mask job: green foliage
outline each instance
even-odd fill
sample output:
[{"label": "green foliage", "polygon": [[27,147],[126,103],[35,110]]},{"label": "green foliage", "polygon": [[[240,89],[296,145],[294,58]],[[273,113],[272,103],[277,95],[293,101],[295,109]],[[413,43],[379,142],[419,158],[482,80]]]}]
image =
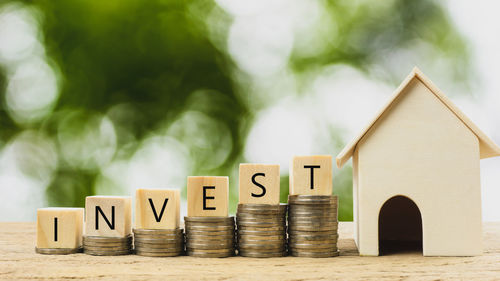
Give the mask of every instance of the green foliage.
[{"label": "green foliage", "polygon": [[[246,136],[256,113],[260,108],[251,108],[247,101],[251,90],[237,65],[231,58],[224,44],[232,17],[211,1],[151,0],[101,1],[95,0],[41,1],[8,1],[3,4],[20,3],[30,8],[39,25],[41,39],[49,62],[58,76],[59,96],[50,113],[38,120],[27,122],[17,120],[5,101],[0,108],[0,144],[9,143],[21,133],[30,130],[53,142],[57,163],[46,184],[48,204],[58,206],[83,206],[85,196],[95,194],[98,183],[111,193],[120,194],[124,189],[104,176],[107,165],[114,161],[129,161],[147,138],[166,133],[188,147],[188,156],[194,160],[188,174],[231,175],[231,210],[235,210],[237,199],[237,163],[244,160],[242,154]],[[468,61],[466,44],[455,30],[446,14],[436,1],[332,1],[319,2],[323,12],[320,28],[308,31],[313,35],[305,44],[314,46],[314,52],[304,52],[299,46],[305,42],[295,42],[288,66],[299,81],[308,81],[312,73],[325,66],[339,63],[351,65],[370,74],[374,66],[384,69],[383,75],[376,71],[376,78],[394,82],[397,77],[386,60],[394,51],[411,49],[420,43],[430,47],[424,53],[432,58],[444,57],[451,66],[455,79],[465,81]],[[340,200],[340,220],[352,220],[352,170],[345,168],[334,176],[334,189]],[[335,154],[343,145],[338,129],[333,128],[325,145],[331,145],[331,154]],[[3,98],[6,94],[8,74],[4,68],[0,68],[0,89]],[[281,202],[286,202],[288,191],[288,176],[281,178]],[[24,163],[29,167],[39,159],[42,167],[46,157],[33,155],[34,159],[26,159]],[[113,128],[113,135],[107,133],[107,126]],[[213,14],[218,15],[218,20],[214,26]],[[173,125],[181,119],[181,125]],[[199,142],[208,138],[210,142]]]}]

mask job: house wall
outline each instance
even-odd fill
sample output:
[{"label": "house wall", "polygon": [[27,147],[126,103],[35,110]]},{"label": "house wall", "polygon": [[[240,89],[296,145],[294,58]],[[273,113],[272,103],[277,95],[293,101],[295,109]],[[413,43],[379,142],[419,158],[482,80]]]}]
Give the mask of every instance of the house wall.
[{"label": "house wall", "polygon": [[396,195],[407,196],[415,202],[422,215],[423,241],[423,254],[429,256],[463,256],[481,254],[481,207],[479,165],[479,139],[439,100],[415,77],[400,97],[365,135],[356,148],[358,156],[354,164],[357,168],[358,212],[358,247],[361,255],[378,255],[378,218],[380,210],[385,201]]}]

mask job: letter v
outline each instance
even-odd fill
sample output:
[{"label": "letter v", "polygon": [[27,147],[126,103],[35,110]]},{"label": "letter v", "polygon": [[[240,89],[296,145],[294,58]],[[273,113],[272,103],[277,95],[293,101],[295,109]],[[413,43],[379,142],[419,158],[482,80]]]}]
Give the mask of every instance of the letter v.
[{"label": "letter v", "polygon": [[152,209],[154,215],[156,220],[156,222],[160,222],[164,212],[166,206],[168,201],[168,198],[165,198],[162,208],[160,212],[159,217],[154,206],[154,204],[151,198],[150,198],[148,199]]}]

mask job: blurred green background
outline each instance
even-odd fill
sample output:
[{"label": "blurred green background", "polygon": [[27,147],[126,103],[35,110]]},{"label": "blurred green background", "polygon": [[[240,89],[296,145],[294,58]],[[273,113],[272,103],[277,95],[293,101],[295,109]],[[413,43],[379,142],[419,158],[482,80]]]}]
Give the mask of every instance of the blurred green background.
[{"label": "blurred green background", "polygon": [[[335,78],[344,68],[388,89],[395,88],[415,64],[440,75],[443,82],[454,81],[455,87],[469,87],[470,68],[467,44],[455,28],[439,1],[251,1],[111,0],[107,1],[87,0],[53,1],[0,1],[0,91],[2,99],[0,114],[0,145],[3,150],[3,174],[8,177],[1,188],[15,195],[29,197],[25,202],[34,206],[83,206],[85,196],[97,194],[132,194],[135,187],[180,187],[185,198],[186,175],[230,175],[231,210],[234,214],[237,201],[238,163],[260,160],[255,151],[265,151],[271,163],[287,163],[294,154],[308,153],[336,155],[349,139],[345,128],[330,115],[317,115],[314,107],[301,102],[310,100],[320,77]],[[349,166],[334,172],[334,193],[340,196],[340,220],[352,220],[352,170]],[[274,123],[280,137],[258,132],[263,125],[259,118],[277,106],[288,113]],[[345,88],[328,91],[326,95],[348,95],[361,101],[365,97],[348,86],[357,82],[344,81]],[[310,119],[312,135],[291,124],[287,117],[295,114]],[[288,142],[304,143],[299,137],[307,138],[308,148],[272,154],[282,145],[289,150]],[[288,168],[282,164],[281,201],[286,202],[288,187]],[[373,99],[384,101],[386,96],[378,95]],[[339,104],[332,105],[332,111],[338,110]],[[289,124],[280,129],[280,122]]]}]

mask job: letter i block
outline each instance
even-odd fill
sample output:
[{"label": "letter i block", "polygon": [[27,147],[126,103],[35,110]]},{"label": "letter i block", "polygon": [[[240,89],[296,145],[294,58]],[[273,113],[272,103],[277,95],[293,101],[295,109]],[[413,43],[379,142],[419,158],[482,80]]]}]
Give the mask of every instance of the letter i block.
[{"label": "letter i block", "polygon": [[332,157],[329,155],[322,155],[320,156],[297,156],[293,157],[290,167],[289,190],[290,195],[332,195]]},{"label": "letter i block", "polygon": [[88,196],[86,199],[85,209],[86,215],[86,231],[85,235],[90,236],[119,237],[127,237],[131,232],[131,197],[121,196]]},{"label": "letter i block", "polygon": [[228,216],[229,186],[229,181],[228,177],[208,177],[201,176],[197,177],[188,177],[187,183],[188,199],[188,217],[205,216]]},{"label": "letter i block", "polygon": [[240,164],[239,171],[239,204],[279,204],[280,196],[280,170],[279,165],[249,164]]},{"label": "letter i block", "polygon": [[136,189],[135,224],[137,229],[174,229],[179,227],[180,217],[180,190],[154,189]]},{"label": "letter i block", "polygon": [[82,247],[83,219],[84,208],[41,208],[37,210],[37,237],[36,248],[66,248],[71,249]]}]

